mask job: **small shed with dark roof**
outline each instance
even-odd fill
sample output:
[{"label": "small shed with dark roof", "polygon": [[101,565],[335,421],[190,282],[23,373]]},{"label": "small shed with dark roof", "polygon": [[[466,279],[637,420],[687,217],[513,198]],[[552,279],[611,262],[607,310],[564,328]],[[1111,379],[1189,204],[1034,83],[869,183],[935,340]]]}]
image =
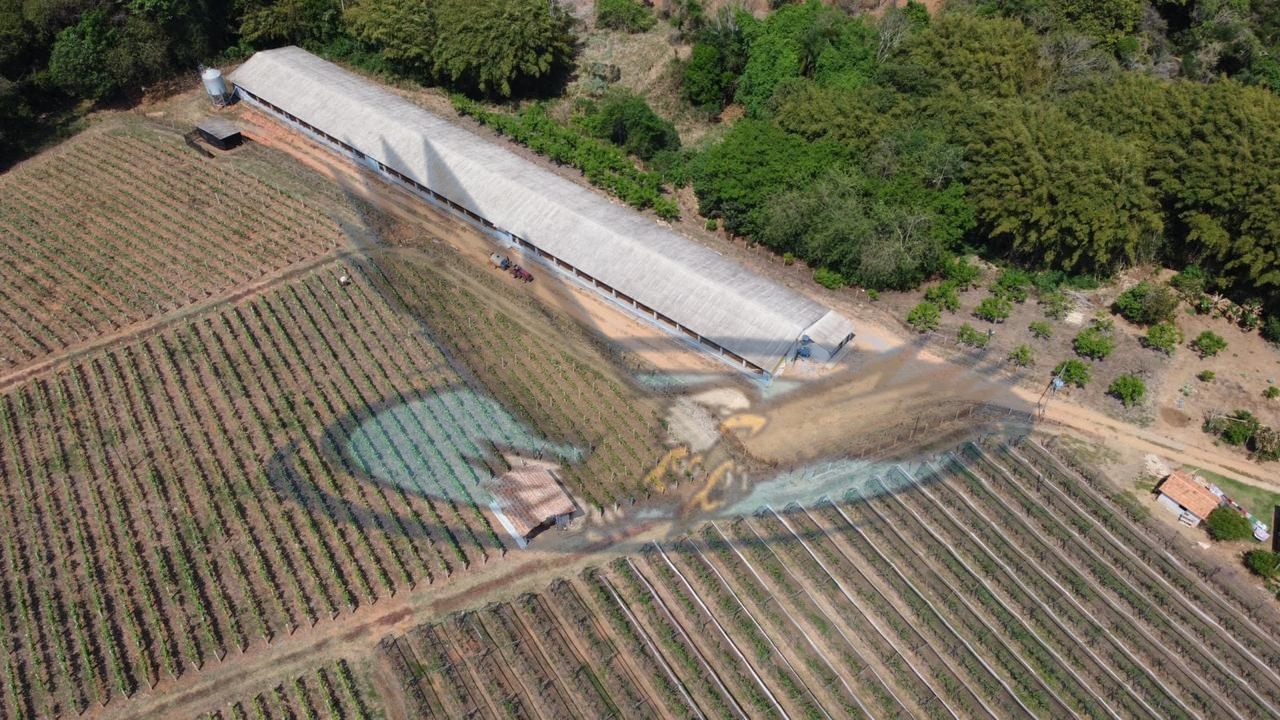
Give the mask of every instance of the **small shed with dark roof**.
[{"label": "small shed with dark roof", "polygon": [[1199,525],[1220,503],[1219,497],[1203,484],[1192,474],[1184,470],[1178,470],[1166,477],[1156,490],[1158,494],[1157,500],[1172,511],[1180,514],[1180,520],[1193,527]]},{"label": "small shed with dark roof", "polygon": [[240,130],[235,124],[224,118],[215,116],[209,116],[199,123],[196,128],[202,139],[217,148],[223,150],[229,150],[241,144],[243,139]]}]

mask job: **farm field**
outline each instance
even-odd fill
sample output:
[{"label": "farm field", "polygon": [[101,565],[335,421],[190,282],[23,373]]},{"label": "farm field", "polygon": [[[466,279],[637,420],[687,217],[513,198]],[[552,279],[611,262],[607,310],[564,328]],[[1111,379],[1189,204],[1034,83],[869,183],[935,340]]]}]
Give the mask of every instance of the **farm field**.
[{"label": "farm field", "polygon": [[82,134],[0,177],[0,353],[0,373],[15,370],[76,344],[172,312],[190,304],[227,293],[281,268],[331,252],[346,241],[338,222],[355,216],[350,205],[334,186],[310,181],[309,175],[282,173],[275,153],[253,145],[239,150],[234,158],[206,159],[185,146],[179,133],[140,121],[110,123]]},{"label": "farm field", "polygon": [[1082,479],[1034,441],[966,445],[916,468],[917,490],[761,511],[751,517],[708,523],[679,538],[554,581],[543,591],[476,606],[382,641],[379,652],[402,680],[410,716],[448,717],[983,717],[1275,717],[1280,706],[1279,644],[1274,613],[1249,607],[1183,558],[1125,504]]},{"label": "farm field", "polygon": [[198,720],[284,720],[292,718],[320,718],[363,720],[377,720],[385,717],[378,698],[372,691],[368,678],[360,675],[345,659],[331,665],[317,668],[314,673],[284,682],[244,700],[233,702],[227,707],[200,716]]}]

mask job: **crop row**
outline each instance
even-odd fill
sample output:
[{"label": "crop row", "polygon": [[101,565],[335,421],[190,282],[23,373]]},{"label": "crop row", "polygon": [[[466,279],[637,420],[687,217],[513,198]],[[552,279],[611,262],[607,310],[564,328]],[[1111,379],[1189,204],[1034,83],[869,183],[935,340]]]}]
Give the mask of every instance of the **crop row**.
[{"label": "crop row", "polygon": [[[411,487],[371,477],[343,447],[358,424],[379,433],[385,421],[369,408],[409,401],[425,391],[421,368],[434,367],[433,382],[456,384],[435,346],[414,335],[363,282],[335,291],[324,271],[261,298],[83,361],[56,375],[34,380],[0,396],[0,467],[13,501],[0,508],[0,629],[5,659],[0,664],[0,715],[67,715],[150,687],[235,653],[412,586],[449,575],[503,551],[501,540],[476,505],[429,486],[448,479],[430,474]],[[418,426],[401,432],[420,437],[431,433]]]},{"label": "crop row", "polygon": [[[6,359],[0,366],[16,366],[101,334],[229,290],[280,267],[333,249],[342,237],[335,222],[316,196],[320,190],[287,190],[270,186],[232,163],[208,163],[171,147],[175,141],[158,137],[143,139],[117,133],[97,133],[74,139],[42,161],[28,164],[0,179],[0,268],[5,277],[0,332]],[[119,181],[121,177],[149,176],[150,182],[138,184]]]},{"label": "crop row", "polygon": [[314,673],[298,677],[244,700],[235,701],[226,706],[200,716],[201,720],[321,720],[373,720],[384,716],[377,697],[371,692],[367,679],[357,675],[345,659],[334,664],[316,669]]}]

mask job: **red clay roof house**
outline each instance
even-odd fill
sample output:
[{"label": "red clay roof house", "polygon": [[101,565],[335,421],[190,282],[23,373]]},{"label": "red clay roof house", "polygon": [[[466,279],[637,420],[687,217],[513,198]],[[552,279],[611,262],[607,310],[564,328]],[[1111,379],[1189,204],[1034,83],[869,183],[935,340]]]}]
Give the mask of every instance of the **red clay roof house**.
[{"label": "red clay roof house", "polygon": [[557,520],[561,516],[571,515],[576,509],[572,500],[556,479],[549,464],[530,462],[484,483],[486,488],[494,498],[491,508],[509,523],[508,529],[525,542],[542,527]]},{"label": "red clay roof house", "polygon": [[1190,473],[1184,470],[1178,470],[1168,476],[1159,487],[1158,491],[1161,495],[1201,520],[1205,519],[1211,511],[1219,506],[1219,498]]}]

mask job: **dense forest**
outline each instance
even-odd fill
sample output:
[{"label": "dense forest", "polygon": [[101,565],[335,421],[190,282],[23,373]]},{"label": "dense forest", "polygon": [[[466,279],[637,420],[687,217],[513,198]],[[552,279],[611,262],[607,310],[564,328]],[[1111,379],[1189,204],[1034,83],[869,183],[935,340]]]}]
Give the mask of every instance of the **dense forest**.
[{"label": "dense forest", "polygon": [[[575,112],[575,122],[553,131],[615,143],[650,171],[637,176],[694,185],[702,213],[736,234],[812,265],[823,284],[906,289],[940,273],[958,253],[971,252],[1061,277],[1103,277],[1140,262],[1204,268],[1210,287],[1280,312],[1280,172],[1280,4],[1270,0],[955,0],[934,16],[914,2],[873,14],[859,13],[855,2],[779,2],[763,19],[730,6],[707,12],[697,0],[671,0],[654,9],[639,0],[599,0],[595,24],[635,33],[663,22],[672,42],[690,49],[678,68],[683,100],[712,119],[731,106],[739,117],[716,143],[682,149],[670,123],[656,116],[641,98],[606,88]],[[47,141],[70,118],[95,104],[129,102],[146,86],[205,62],[235,60],[261,48],[297,43],[326,56],[524,110],[508,116],[555,125],[533,100],[559,97],[574,72],[581,25],[559,4],[545,0],[0,0],[0,167]],[[670,216],[676,206],[647,189],[644,204]]]}]

